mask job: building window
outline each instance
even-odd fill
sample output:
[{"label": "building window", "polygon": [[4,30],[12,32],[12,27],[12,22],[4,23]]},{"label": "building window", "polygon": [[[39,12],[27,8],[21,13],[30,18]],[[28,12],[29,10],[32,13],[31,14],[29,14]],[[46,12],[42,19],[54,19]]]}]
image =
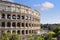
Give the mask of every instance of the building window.
[{"label": "building window", "polygon": [[32,26],[33,28],[33,23]]},{"label": "building window", "polygon": [[10,8],[12,6],[6,6]]},{"label": "building window", "polygon": [[26,34],[28,34],[28,30],[26,30]]},{"label": "building window", "polygon": [[12,33],[16,33],[15,29],[14,31],[13,29]]},{"label": "building window", "polygon": [[12,24],[13,27],[16,27],[16,23],[14,21]]},{"label": "building window", "polygon": [[11,33],[8,29],[7,33]]},{"label": "building window", "polygon": [[30,20],[31,20],[31,17],[27,18]]},{"label": "building window", "polygon": [[16,12],[19,12],[20,8],[16,7]]},{"label": "building window", "polygon": [[17,26],[20,27],[20,23],[17,23]]},{"label": "building window", "polygon": [[0,26],[5,27],[5,22],[2,22],[2,25]]},{"label": "building window", "polygon": [[24,16],[22,16],[22,19],[24,19]]},{"label": "building window", "polygon": [[28,20],[28,16],[26,16],[25,19]]},{"label": "building window", "polygon": [[22,23],[22,27],[24,27],[24,23]]},{"label": "building window", "polygon": [[25,9],[25,13],[28,13],[29,12],[28,9]]},{"label": "building window", "polygon": [[12,13],[13,12],[17,11],[16,10],[14,6],[12,7],[11,8]]},{"label": "building window", "polygon": [[29,25],[31,28],[31,23]]},{"label": "building window", "polygon": [[28,9],[25,10],[28,11]]},{"label": "building window", "polygon": [[22,34],[24,34],[24,30],[22,30]]},{"label": "building window", "polygon": [[7,6],[6,9],[6,11],[11,11],[11,6]]},{"label": "building window", "polygon": [[31,30],[29,30],[30,35],[31,34]]},{"label": "building window", "polygon": [[1,33],[6,32],[2,30]]},{"label": "building window", "polygon": [[33,29],[32,32],[33,34]]},{"label": "building window", "polygon": [[10,19],[11,19],[11,15],[9,14],[7,14],[7,18]]},{"label": "building window", "polygon": [[18,30],[17,33],[20,34],[20,30]]},{"label": "building window", "polygon": [[28,27],[28,23],[26,23],[26,27]]},{"label": "building window", "polygon": [[16,19],[16,15],[13,15],[12,18],[15,19]]},{"label": "building window", "polygon": [[20,19],[20,15],[17,15],[17,19]]},{"label": "building window", "polygon": [[7,22],[7,27],[10,27],[11,25],[11,23],[9,22]]},{"label": "building window", "polygon": [[5,18],[5,14],[2,14],[2,18]]}]

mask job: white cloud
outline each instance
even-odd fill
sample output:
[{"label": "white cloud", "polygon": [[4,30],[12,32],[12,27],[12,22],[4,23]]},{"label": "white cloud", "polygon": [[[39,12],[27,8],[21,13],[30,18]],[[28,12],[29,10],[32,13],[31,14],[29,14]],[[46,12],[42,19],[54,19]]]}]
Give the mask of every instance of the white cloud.
[{"label": "white cloud", "polygon": [[49,2],[45,2],[41,4],[36,4],[33,6],[40,8],[42,10],[47,10],[51,8],[54,8],[54,4]]}]

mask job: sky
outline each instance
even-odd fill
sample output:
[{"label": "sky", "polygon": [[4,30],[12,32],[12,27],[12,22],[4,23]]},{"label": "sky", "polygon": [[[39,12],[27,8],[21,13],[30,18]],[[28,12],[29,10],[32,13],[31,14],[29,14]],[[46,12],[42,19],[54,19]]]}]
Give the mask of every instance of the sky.
[{"label": "sky", "polygon": [[35,9],[40,12],[40,21],[41,19],[40,23],[43,24],[48,24],[46,23],[51,24],[55,24],[60,23],[60,0],[8,0],[14,2],[28,6],[32,8],[33,9]]}]

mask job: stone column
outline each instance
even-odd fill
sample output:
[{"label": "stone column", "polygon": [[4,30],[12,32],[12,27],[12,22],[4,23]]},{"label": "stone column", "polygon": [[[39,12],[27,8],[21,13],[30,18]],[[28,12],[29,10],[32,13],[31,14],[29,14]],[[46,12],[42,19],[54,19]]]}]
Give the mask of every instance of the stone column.
[{"label": "stone column", "polygon": [[12,31],[11,29],[11,33],[12,35]]},{"label": "stone column", "polygon": [[11,15],[11,21],[12,19],[12,13]]},{"label": "stone column", "polygon": [[5,19],[7,19],[7,14],[5,14]]},{"label": "stone column", "polygon": [[15,22],[16,24],[16,30],[17,28],[17,21]]},{"label": "stone column", "polygon": [[11,23],[11,29],[12,27],[12,21]]},{"label": "stone column", "polygon": [[5,30],[7,27],[7,22],[5,22]]},{"label": "stone column", "polygon": [[16,29],[16,33],[17,35],[17,31]]},{"label": "stone column", "polygon": [[0,38],[1,36],[1,29],[0,31]]},{"label": "stone column", "polygon": [[16,15],[16,21],[17,19],[17,13]]},{"label": "stone column", "polygon": [[1,18],[1,11],[0,13],[0,20]]}]

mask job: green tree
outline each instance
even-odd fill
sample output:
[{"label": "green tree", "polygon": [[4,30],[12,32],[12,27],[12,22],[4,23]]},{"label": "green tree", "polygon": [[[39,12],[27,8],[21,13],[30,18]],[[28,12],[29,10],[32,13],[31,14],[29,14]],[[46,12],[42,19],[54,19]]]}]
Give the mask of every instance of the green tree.
[{"label": "green tree", "polygon": [[53,37],[52,37],[55,33],[51,31],[51,32],[48,33],[48,37],[47,40],[52,40]]},{"label": "green tree", "polygon": [[38,36],[36,35],[34,35],[34,40],[38,40]]},{"label": "green tree", "polygon": [[0,38],[0,40],[20,40],[20,36],[17,34],[11,34],[6,32],[2,32]]},{"label": "green tree", "polygon": [[9,40],[9,39],[11,35],[10,34],[6,32],[2,32],[2,34],[0,38],[2,39],[0,40]]},{"label": "green tree", "polygon": [[38,37],[38,40],[44,40],[44,37],[42,35]]},{"label": "green tree", "polygon": [[60,26],[56,27],[53,31],[56,33],[58,33],[59,30],[60,32]]},{"label": "green tree", "polygon": [[34,40],[34,37],[30,35],[28,36],[28,40]]},{"label": "green tree", "polygon": [[20,36],[17,34],[12,34],[11,38],[9,39],[12,40],[20,40]]},{"label": "green tree", "polygon": [[44,37],[42,36],[32,35],[34,36],[30,36],[29,35],[28,40],[44,40]]}]

